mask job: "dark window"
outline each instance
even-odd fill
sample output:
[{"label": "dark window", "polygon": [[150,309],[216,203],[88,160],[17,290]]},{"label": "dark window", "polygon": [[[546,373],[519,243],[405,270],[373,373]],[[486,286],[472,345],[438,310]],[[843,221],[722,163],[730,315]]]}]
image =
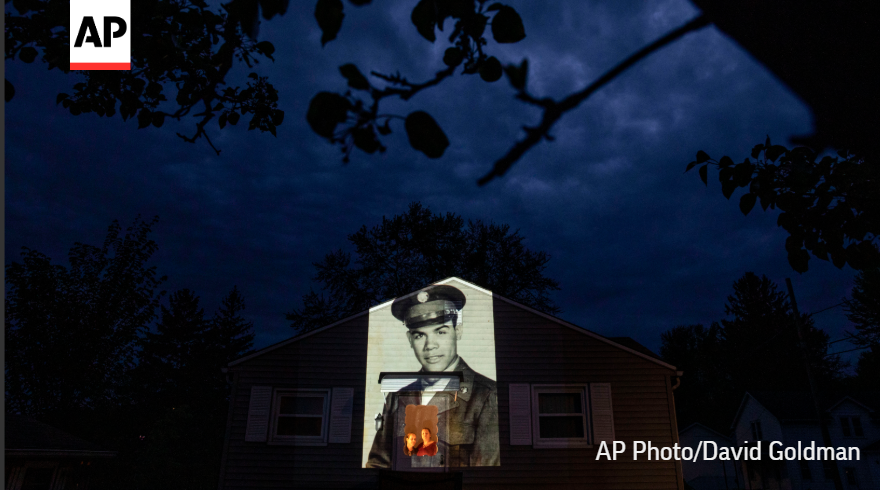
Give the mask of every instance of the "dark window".
[{"label": "dark window", "polygon": [[322,417],[300,417],[294,416],[292,417],[279,417],[277,428],[277,435],[290,436],[321,436],[322,430]]},{"label": "dark window", "polygon": [[840,421],[843,434],[843,436],[848,437],[850,437],[852,434],[850,426],[850,422],[849,417],[840,417]]},{"label": "dark window", "polygon": [[851,418],[852,423],[853,427],[853,432],[855,436],[860,437],[864,436],[863,428],[859,417],[856,416]]},{"label": "dark window", "polygon": [[319,392],[312,393],[285,393],[279,394],[277,400],[275,432],[275,436],[289,436],[321,438],[324,434],[326,402],[328,397],[327,393]]},{"label": "dark window", "polygon": [[544,448],[565,447],[569,448],[578,447],[586,447],[590,446],[591,432],[589,413],[590,409],[588,385],[532,385],[532,422],[534,447]]},{"label": "dark window", "polygon": [[804,460],[800,460],[800,466],[801,476],[802,480],[808,481],[812,480],[811,472],[808,461]]},{"label": "dark window", "polygon": [[755,441],[762,441],[763,439],[761,424],[760,419],[755,421],[751,422],[751,426],[752,436]]},{"label": "dark window", "polygon": [[585,438],[585,432],[583,406],[581,393],[538,393],[539,415],[539,438]]}]

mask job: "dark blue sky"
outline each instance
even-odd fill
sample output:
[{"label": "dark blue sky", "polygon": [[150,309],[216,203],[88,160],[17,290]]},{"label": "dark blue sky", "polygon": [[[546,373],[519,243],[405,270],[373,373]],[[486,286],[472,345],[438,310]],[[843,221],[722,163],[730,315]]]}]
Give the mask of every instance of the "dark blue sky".
[{"label": "dark blue sky", "polygon": [[[801,310],[809,313],[836,304],[849,293],[855,271],[812,259],[809,272],[800,276],[789,268],[784,251],[785,232],[776,226],[776,212],[756,209],[744,218],[737,205],[741,189],[727,202],[713,173],[706,189],[695,173],[681,173],[698,149],[740,160],[767,135],[779,143],[812,130],[810,110],[737,45],[711,27],[689,35],[637,65],[564,117],[553,132],[557,141],[533,148],[506,176],[481,189],[474,184],[540,114],[515,100],[506,79],[489,85],[475,76],[459,76],[406,102],[388,103],[382,112],[429,111],[453,143],[442,159],[432,161],[409,147],[401,124],[393,127],[386,154],[367,155],[356,150],[349,165],[342,165],[339,151],[311,131],[304,117],[311,97],[320,90],[345,91],[337,66],[354,61],[363,71],[400,72],[412,80],[425,80],[442,67],[443,37],[433,45],[419,36],[409,20],[412,2],[386,1],[358,9],[345,3],[347,15],[338,39],[321,48],[313,2],[292,1],[287,14],[261,25],[260,39],[274,42],[276,62],[261,62],[258,71],[278,87],[286,117],[275,138],[240,126],[221,131],[211,123],[211,138],[223,153],[217,158],[205,143],[186,144],[173,133],[192,132],[193,124],[166,121],[164,128],[137,130],[137,123],[86,115],[74,117],[55,103],[55,96],[80,80],[40,64],[6,63],[7,77],[16,87],[16,96],[6,107],[6,262],[17,260],[21,245],[34,248],[61,262],[74,241],[99,244],[113,218],[127,225],[137,214],[161,217],[153,238],[160,244],[154,262],[169,279],[166,289],[193,288],[209,313],[234,284],[244,292],[259,348],[291,336],[283,314],[300,304],[300,297],[312,287],[313,263],[334,249],[347,246],[346,235],[404,211],[410,202],[420,201],[434,211],[508,224],[526,237],[526,246],[552,254],[547,273],[563,286],[552,298],[564,309],[561,318],[607,336],[630,336],[657,351],[661,332],[678,324],[709,323],[724,317],[723,305],[733,282],[748,270],[767,275],[784,289],[784,277],[792,277]],[[523,14],[527,39],[514,45],[489,44],[488,49],[504,63],[530,59],[529,88],[534,95],[561,97],[586,85],[634,51],[698,14],[687,0],[622,2],[570,0],[555,3],[508,1]],[[837,340],[848,325],[840,307],[816,316],[817,324]],[[244,85],[244,70],[230,74],[229,83]]]}]

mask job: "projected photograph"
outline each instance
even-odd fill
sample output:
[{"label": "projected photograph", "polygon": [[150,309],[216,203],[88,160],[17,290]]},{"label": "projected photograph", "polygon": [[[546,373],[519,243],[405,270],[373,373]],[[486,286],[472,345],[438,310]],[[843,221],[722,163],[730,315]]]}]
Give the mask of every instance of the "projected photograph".
[{"label": "projected photograph", "polygon": [[363,467],[381,468],[401,471],[500,465],[493,310],[491,293],[451,279],[448,284],[436,284],[376,307],[370,311],[369,326],[363,452]]}]

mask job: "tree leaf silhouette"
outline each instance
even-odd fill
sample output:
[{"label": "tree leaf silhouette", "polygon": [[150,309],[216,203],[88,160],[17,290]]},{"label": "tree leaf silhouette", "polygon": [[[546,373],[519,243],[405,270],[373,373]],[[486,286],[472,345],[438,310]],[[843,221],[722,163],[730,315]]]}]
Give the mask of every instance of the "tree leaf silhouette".
[{"label": "tree leaf silhouette", "polygon": [[491,82],[495,82],[501,78],[503,71],[500,61],[495,57],[491,55],[480,67],[479,72],[480,76],[484,81]]},{"label": "tree leaf silhouette", "polygon": [[339,67],[339,70],[343,77],[347,79],[349,87],[360,90],[369,90],[370,84],[366,78],[354,64],[349,63]]},{"label": "tree leaf silhouette", "polygon": [[511,7],[497,3],[490,6],[488,10],[497,10],[491,24],[493,37],[497,43],[515,43],[525,38],[526,36],[523,23],[519,14]]},{"label": "tree leaf silhouette", "polygon": [[335,39],[341,27],[344,16],[342,0],[318,0],[316,6],[314,15],[322,32],[321,42],[323,46]]},{"label": "tree leaf silhouette", "polygon": [[411,146],[415,149],[422,152],[430,158],[439,158],[444,154],[445,150],[449,145],[449,141],[447,137],[435,120],[427,113],[423,111],[417,111],[408,115],[405,121],[405,127]]},{"label": "tree leaf silhouette", "polygon": [[316,133],[328,139],[332,139],[336,126],[346,120],[348,111],[351,107],[350,102],[345,98],[337,94],[329,92],[320,92],[311,100],[306,117],[309,124]]}]

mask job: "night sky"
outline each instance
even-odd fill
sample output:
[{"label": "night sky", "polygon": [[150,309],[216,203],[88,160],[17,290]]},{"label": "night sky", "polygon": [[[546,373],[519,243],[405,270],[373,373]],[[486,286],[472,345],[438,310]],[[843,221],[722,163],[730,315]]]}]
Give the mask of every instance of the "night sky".
[{"label": "night sky", "polygon": [[[16,96],[6,107],[6,262],[18,261],[21,246],[33,247],[63,264],[74,241],[100,245],[112,220],[129,225],[137,215],[161,217],[153,235],[160,248],[152,261],[169,279],[164,289],[194,288],[209,315],[234,284],[246,295],[246,315],[256,323],[256,348],[280,341],[293,334],[283,315],[301,304],[301,296],[313,287],[314,263],[336,248],[348,249],[347,235],[404,211],[417,200],[436,212],[449,212],[519,228],[528,247],[552,255],[546,273],[563,287],[553,295],[563,319],[606,336],[629,336],[658,351],[662,332],[674,326],[720,320],[733,282],[748,271],[767,275],[785,291],[784,277],[792,277],[801,312],[817,311],[836,304],[849,293],[855,271],[812,258],[809,272],[799,275],[788,266],[784,249],[785,231],[775,225],[778,212],[755,209],[745,218],[737,205],[742,188],[727,202],[713,171],[706,189],[695,172],[682,173],[698,150],[740,161],[768,135],[780,144],[812,130],[811,111],[748,54],[712,26],[690,34],[639,63],[563,118],[553,132],[557,141],[536,146],[503,177],[480,189],[475,183],[521,134],[521,126],[538,122],[539,111],[513,99],[514,91],[505,78],[491,85],[474,76],[457,76],[405,103],[384,101],[383,112],[429,111],[453,144],[440,160],[431,160],[409,146],[401,122],[393,123],[386,154],[354,152],[350,164],[342,164],[340,151],[312,132],[304,118],[310,99],[321,90],[343,92],[347,87],[337,68],[352,61],[363,71],[400,72],[412,81],[426,80],[443,67],[444,35],[434,45],[420,37],[409,20],[413,2],[381,1],[359,9],[345,2],[346,16],[339,38],[322,49],[312,1],[292,1],[287,15],[261,24],[260,39],[274,42],[276,63],[262,62],[257,70],[278,88],[286,116],[275,137],[239,126],[222,131],[212,122],[210,136],[223,153],[218,158],[204,141],[186,144],[174,132],[192,133],[195,123],[167,121],[162,128],[137,129],[137,122],[86,114],[75,117],[54,103],[57,92],[71,92],[79,76],[46,71],[46,64],[6,63],[6,77],[16,86]],[[534,95],[562,97],[585,86],[631,53],[699,14],[687,0],[613,2],[574,0],[547,3],[510,0],[523,17],[528,37],[518,44],[499,45],[490,40],[488,50],[505,64],[530,59],[529,88]],[[837,340],[849,326],[841,307],[816,315],[817,324]],[[231,73],[226,81],[244,85],[247,68]],[[837,343],[833,351],[851,348],[848,343]]]}]

